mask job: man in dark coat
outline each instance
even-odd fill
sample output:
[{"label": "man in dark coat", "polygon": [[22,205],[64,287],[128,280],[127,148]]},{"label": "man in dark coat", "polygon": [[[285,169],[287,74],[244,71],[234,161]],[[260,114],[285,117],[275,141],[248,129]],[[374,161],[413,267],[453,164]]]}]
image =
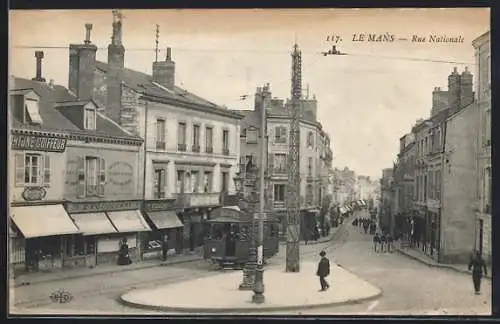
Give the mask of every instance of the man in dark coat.
[{"label": "man in dark coat", "polygon": [[327,283],[325,279],[330,273],[330,265],[329,260],[326,256],[325,250],[320,252],[321,259],[319,262],[317,272],[317,276],[319,276],[321,286],[321,290],[319,291],[325,291],[330,287],[328,283]]},{"label": "man in dark coat", "polygon": [[168,248],[168,235],[165,234],[162,241],[162,261],[166,261],[167,260]]},{"label": "man in dark coat", "polygon": [[486,263],[482,257],[480,252],[478,251],[477,250],[470,260],[468,267],[470,271],[472,268],[472,276],[475,292],[475,294],[479,295],[480,293],[481,280],[483,276],[483,270],[484,272],[484,276],[488,275],[487,274],[487,268]]}]

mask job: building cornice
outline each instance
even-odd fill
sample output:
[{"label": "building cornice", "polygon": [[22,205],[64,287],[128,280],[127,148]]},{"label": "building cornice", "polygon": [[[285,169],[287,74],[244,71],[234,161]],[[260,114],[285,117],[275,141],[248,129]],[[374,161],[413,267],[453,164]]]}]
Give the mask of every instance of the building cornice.
[{"label": "building cornice", "polygon": [[158,103],[166,104],[178,107],[189,109],[196,111],[204,112],[209,114],[213,114],[239,120],[243,119],[244,115],[240,114],[235,111],[229,110],[224,110],[220,108],[211,107],[199,104],[191,103],[183,101],[170,98],[161,97],[146,93],[141,93],[141,99],[153,102]]}]

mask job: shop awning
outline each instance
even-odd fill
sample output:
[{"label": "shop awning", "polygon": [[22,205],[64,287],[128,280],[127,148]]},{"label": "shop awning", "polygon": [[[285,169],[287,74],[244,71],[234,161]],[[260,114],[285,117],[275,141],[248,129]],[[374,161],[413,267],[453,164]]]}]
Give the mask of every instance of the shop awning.
[{"label": "shop awning", "polygon": [[174,211],[155,211],[153,212],[147,212],[147,215],[149,218],[158,229],[163,229],[183,227],[183,223],[180,220],[177,215]]},{"label": "shop awning", "polygon": [[118,230],[120,232],[135,232],[152,231],[143,217],[139,210],[129,210],[127,211],[106,212],[113,224]]},{"label": "shop awning", "polygon": [[238,207],[240,206],[225,206],[221,208],[226,209],[234,210],[239,212],[242,210]]},{"label": "shop awning", "polygon": [[50,236],[70,234],[79,234],[80,231],[66,212],[62,205],[41,205],[35,206],[11,207],[11,217],[14,222],[25,238],[29,238]]},{"label": "shop awning", "polygon": [[94,235],[101,234],[116,233],[117,231],[110,221],[107,217],[105,213],[101,212],[102,213],[86,213],[70,214],[70,216],[74,221],[77,226],[84,235]]}]

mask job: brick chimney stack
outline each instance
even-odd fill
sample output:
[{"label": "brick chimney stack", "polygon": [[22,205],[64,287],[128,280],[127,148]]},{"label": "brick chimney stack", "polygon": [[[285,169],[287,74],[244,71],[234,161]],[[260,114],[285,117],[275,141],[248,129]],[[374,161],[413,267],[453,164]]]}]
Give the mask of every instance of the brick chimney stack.
[{"label": "brick chimney stack", "polygon": [[448,77],[448,92],[449,94],[448,101],[450,112],[450,114],[452,114],[460,109],[460,103],[461,95],[460,97],[461,83],[461,77],[457,70],[456,66],[453,71]]},{"label": "brick chimney stack", "polygon": [[86,32],[86,37],[83,44],[70,44],[69,53],[69,78],[68,87],[80,100],[91,100],[93,96],[95,71],[96,65],[96,58],[97,46],[91,43],[90,37],[92,28],[92,24],[85,24]]},{"label": "brick chimney stack", "polygon": [[108,57],[107,62],[109,67],[106,78],[106,101],[105,114],[115,122],[121,125],[121,100],[122,92],[121,90],[122,74],[124,67],[124,59],[125,49],[122,42],[122,22],[123,16],[119,10],[112,10],[113,17],[111,42],[108,46]]},{"label": "brick chimney stack", "polygon": [[172,55],[170,46],[166,50],[166,57],[165,61],[161,61],[153,62],[152,72],[153,81],[169,89],[173,88],[175,84],[175,63],[172,59]]},{"label": "brick chimney stack", "polygon": [[473,103],[474,99],[473,86],[473,77],[471,73],[469,71],[467,67],[464,70],[461,75],[460,92],[460,108],[464,108]]},{"label": "brick chimney stack", "polygon": [[46,81],[45,78],[42,77],[42,61],[44,57],[44,52],[42,51],[35,51],[36,63],[36,76],[32,80],[41,82],[45,82]]},{"label": "brick chimney stack", "polygon": [[431,117],[435,115],[439,112],[443,110],[448,108],[449,102],[449,97],[448,99],[449,93],[450,92],[442,90],[440,87],[435,87],[432,93],[432,102]]}]

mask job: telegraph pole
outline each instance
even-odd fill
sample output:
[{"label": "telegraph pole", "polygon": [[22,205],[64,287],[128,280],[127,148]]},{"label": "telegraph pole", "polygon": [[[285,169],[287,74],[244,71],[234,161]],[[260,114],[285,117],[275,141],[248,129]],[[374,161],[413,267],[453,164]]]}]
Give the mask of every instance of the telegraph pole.
[{"label": "telegraph pole", "polygon": [[289,111],[291,119],[290,123],[289,158],[288,168],[287,209],[287,229],[286,260],[286,272],[300,272],[300,176],[300,136],[299,121],[300,117],[298,104],[301,97],[302,88],[301,71],[301,53],[296,43],[292,53],[292,59],[291,106]]}]

